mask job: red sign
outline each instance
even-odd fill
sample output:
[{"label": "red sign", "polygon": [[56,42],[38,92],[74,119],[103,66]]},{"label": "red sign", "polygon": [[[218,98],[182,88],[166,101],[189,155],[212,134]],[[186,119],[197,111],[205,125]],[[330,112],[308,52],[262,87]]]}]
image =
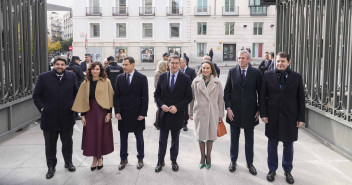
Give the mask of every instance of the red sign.
[{"label": "red sign", "polygon": [[73,46],[69,46],[69,51],[72,51],[73,50]]}]

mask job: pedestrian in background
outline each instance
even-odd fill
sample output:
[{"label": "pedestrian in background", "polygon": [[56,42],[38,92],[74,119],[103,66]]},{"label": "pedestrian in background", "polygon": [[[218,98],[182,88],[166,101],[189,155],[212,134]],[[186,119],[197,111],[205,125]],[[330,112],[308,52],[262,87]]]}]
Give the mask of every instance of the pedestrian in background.
[{"label": "pedestrian in background", "polygon": [[114,57],[112,56],[111,56],[107,58],[107,60],[109,64],[109,65],[105,70],[113,88],[115,91],[115,84],[117,76],[123,73],[123,68],[117,64],[118,63],[114,61]]},{"label": "pedestrian in background", "polygon": [[213,55],[213,49],[211,48],[209,52],[210,60],[212,63],[213,57],[214,53]]},{"label": "pedestrian in background", "polygon": [[[198,140],[200,149],[201,156],[200,165],[200,169],[206,167],[208,170],[211,166],[211,154],[213,143],[217,138],[217,134],[218,124],[222,119],[224,115],[224,111],[223,90],[220,80],[218,79],[214,65],[209,61],[203,61],[201,65],[202,66],[198,73],[198,76],[193,80],[192,85],[192,89],[193,99],[190,105],[190,119],[193,120],[194,118],[194,132]],[[205,156],[205,144],[207,149],[207,153]]]},{"label": "pedestrian in background", "polygon": [[91,171],[103,168],[103,160],[102,156],[110,153],[114,151],[113,136],[111,118],[111,113],[113,105],[113,98],[114,92],[109,79],[108,79],[103,66],[100,62],[94,62],[88,67],[86,79],[80,86],[77,96],[73,105],[72,110],[81,113],[83,127],[82,140],[82,148],[84,156],[93,156],[93,161],[91,167]]},{"label": "pedestrian in background", "polygon": [[89,66],[92,62],[91,55],[88,53],[86,53],[85,56],[85,61],[81,62],[80,66],[81,66],[82,71],[86,74],[87,70]]}]

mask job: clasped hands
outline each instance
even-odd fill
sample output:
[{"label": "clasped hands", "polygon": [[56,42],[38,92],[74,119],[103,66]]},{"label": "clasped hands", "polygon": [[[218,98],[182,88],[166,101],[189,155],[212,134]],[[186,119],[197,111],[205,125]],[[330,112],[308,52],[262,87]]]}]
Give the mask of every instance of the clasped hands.
[{"label": "clasped hands", "polygon": [[169,107],[168,106],[164,104],[164,105],[161,106],[161,109],[165,112],[169,112],[173,114],[176,114],[178,110],[177,110],[176,106],[173,105]]},{"label": "clasped hands", "polygon": [[[116,113],[118,114],[115,114],[115,116],[118,120],[122,120],[122,117],[120,113]],[[145,117],[146,116],[142,116],[140,115],[137,119],[138,121],[142,121]]]}]

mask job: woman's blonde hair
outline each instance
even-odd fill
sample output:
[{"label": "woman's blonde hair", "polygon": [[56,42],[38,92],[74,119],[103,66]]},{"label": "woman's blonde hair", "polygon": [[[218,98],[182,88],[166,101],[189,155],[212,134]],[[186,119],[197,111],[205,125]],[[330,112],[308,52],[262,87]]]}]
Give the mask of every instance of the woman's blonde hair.
[{"label": "woman's blonde hair", "polygon": [[[156,72],[158,72],[162,73],[167,71],[167,66],[167,62],[163,61],[159,61],[161,62],[158,62],[156,69],[155,73]],[[162,69],[166,69],[165,71]]]},{"label": "woman's blonde hair", "polygon": [[215,67],[211,61],[207,60],[206,60],[202,62],[200,66],[200,69],[198,71],[198,75],[202,74],[202,65],[205,63],[209,64],[211,66],[212,74],[214,77],[217,77],[217,73]]}]

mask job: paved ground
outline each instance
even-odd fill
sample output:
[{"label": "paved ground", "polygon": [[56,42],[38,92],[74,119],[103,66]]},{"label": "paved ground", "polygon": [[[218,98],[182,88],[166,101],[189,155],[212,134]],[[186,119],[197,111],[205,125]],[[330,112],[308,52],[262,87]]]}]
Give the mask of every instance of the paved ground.
[{"label": "paved ground", "polygon": [[[180,150],[178,160],[181,169],[176,173],[171,170],[171,164],[168,151],[165,159],[166,165],[161,173],[155,173],[154,168],[157,162],[158,140],[159,133],[152,125],[155,118],[156,107],[152,99],[153,70],[149,70],[142,71],[148,76],[150,91],[150,103],[146,128],[144,132],[145,142],[145,165],[140,171],[135,168],[137,161],[134,135],[130,133],[129,146],[129,165],[122,171],[118,171],[120,145],[116,119],[113,120],[115,151],[111,154],[104,157],[104,168],[99,171],[90,172],[90,165],[93,158],[83,156],[80,148],[81,144],[82,126],[80,122],[75,125],[73,137],[74,143],[73,161],[77,168],[76,173],[69,172],[63,167],[64,163],[60,150],[62,142],[58,141],[58,162],[55,175],[51,180],[45,179],[46,167],[43,136],[38,124],[32,124],[20,131],[10,135],[0,141],[0,184],[31,184],[35,185],[42,184],[65,184],[69,185],[84,184],[100,184],[147,185],[151,184],[170,185],[174,184],[191,185],[220,184],[218,185],[236,184],[286,184],[282,168],[278,168],[276,179],[273,183],[269,183],[265,178],[268,171],[266,161],[267,155],[266,151],[267,139],[264,135],[264,127],[262,122],[255,130],[254,164],[258,172],[258,176],[252,176],[248,171],[245,165],[244,144],[243,131],[240,140],[240,151],[237,171],[233,173],[228,172],[230,140],[230,135],[228,134],[218,139],[214,144],[212,155],[212,167],[208,170],[199,168],[200,155],[197,141],[193,133],[193,122],[189,122],[189,131],[180,133]],[[352,162],[314,139],[305,130],[299,129],[299,140],[295,142],[294,167],[292,173],[298,185],[316,184],[323,185],[333,185],[352,184]],[[221,80],[224,85],[227,75],[228,67],[222,67]],[[282,156],[282,144],[280,144],[278,156]],[[147,66],[151,69],[154,66]]]}]

